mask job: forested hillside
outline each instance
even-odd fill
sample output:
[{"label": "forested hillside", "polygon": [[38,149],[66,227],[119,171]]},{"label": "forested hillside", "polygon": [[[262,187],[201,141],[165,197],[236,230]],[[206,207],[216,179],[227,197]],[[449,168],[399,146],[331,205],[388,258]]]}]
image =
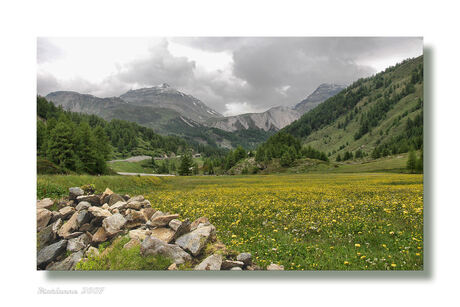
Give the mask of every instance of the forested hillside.
[{"label": "forested hillside", "polygon": [[356,81],[345,90],[332,97],[285,128],[281,131],[300,139],[303,145],[307,144],[319,150],[327,153],[329,157],[341,161],[345,156],[349,158],[367,156],[377,158],[388,155],[408,152],[412,149],[419,150],[423,148],[423,55],[417,58],[406,60],[379,73],[374,76]]},{"label": "forested hillside", "polygon": [[150,129],[131,122],[115,119],[108,122],[95,115],[89,115],[65,111],[42,97],[37,96],[37,140],[38,172],[54,172],[58,173],[72,172],[96,174],[102,174],[108,172],[106,161],[113,158],[124,157],[135,155],[150,155],[155,156],[177,154],[187,151],[201,152],[206,156],[219,156],[226,153],[220,149],[214,148],[196,143],[189,143],[177,136],[161,136],[155,133]]}]

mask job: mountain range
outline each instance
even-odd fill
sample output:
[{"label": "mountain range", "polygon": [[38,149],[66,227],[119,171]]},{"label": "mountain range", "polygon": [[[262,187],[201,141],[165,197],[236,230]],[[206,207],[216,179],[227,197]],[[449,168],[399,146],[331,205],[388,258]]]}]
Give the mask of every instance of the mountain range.
[{"label": "mountain range", "polygon": [[195,142],[229,148],[233,148],[240,145],[253,149],[259,143],[266,140],[269,136],[298,119],[303,114],[309,111],[328,98],[336,94],[345,87],[333,84],[322,84],[309,96],[293,107],[274,107],[262,113],[250,113],[226,117],[214,110],[198,99],[175,89],[165,83],[154,87],[131,90],[117,97],[101,98],[91,95],[68,91],[59,91],[48,94],[45,98],[68,111],[98,115],[106,120],[121,119],[134,122],[153,129],[160,134],[169,135],[178,135]]}]

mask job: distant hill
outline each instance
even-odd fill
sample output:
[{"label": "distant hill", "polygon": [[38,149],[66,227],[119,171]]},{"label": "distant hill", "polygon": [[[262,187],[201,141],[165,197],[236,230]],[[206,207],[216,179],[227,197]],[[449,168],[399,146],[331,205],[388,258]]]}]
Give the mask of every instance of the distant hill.
[{"label": "distant hill", "polygon": [[106,120],[119,119],[134,122],[153,129],[157,133],[164,135],[175,135],[180,136],[189,141],[212,146],[226,148],[233,148],[240,145],[250,148],[267,139],[271,133],[258,129],[252,129],[247,133],[239,133],[233,134],[204,125],[204,121],[214,117],[219,119],[223,115],[208,107],[204,103],[190,95],[181,92],[165,84],[156,87],[131,90],[119,97],[101,98],[91,95],[68,91],[51,92],[45,98],[68,111],[96,115]]},{"label": "distant hill", "polygon": [[328,99],[293,123],[281,130],[301,139],[303,144],[307,144],[318,150],[328,153],[329,157],[334,159],[339,155],[343,156],[348,152],[355,153],[359,150],[366,154],[375,158],[392,154],[408,152],[411,148],[418,150],[423,148],[423,56],[407,60],[371,77],[357,81],[336,95]]}]

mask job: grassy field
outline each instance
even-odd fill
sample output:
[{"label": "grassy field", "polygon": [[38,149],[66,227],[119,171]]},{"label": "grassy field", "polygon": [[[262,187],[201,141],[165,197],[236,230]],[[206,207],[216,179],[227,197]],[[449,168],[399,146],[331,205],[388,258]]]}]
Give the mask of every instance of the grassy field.
[{"label": "grassy field", "polygon": [[38,197],[56,197],[67,194],[67,187],[94,183],[98,192],[108,187],[119,193],[144,194],[156,209],[177,213],[192,220],[206,215],[218,230],[218,238],[231,249],[251,252],[257,264],[264,267],[272,262],[281,264],[292,270],[423,270],[423,175],[371,173],[355,174],[311,174],[177,177],[157,178],[153,177],[91,176],[38,176],[37,189]]}]

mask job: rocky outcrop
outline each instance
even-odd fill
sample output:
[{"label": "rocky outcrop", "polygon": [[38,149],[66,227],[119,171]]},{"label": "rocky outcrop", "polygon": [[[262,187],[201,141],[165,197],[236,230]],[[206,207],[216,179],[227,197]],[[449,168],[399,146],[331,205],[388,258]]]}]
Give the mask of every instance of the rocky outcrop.
[{"label": "rocky outcrop", "polygon": [[[181,269],[183,264],[196,270],[254,270],[258,268],[252,265],[252,258],[249,253],[243,253],[234,258],[236,252],[228,253],[224,245],[217,242],[216,229],[206,217],[201,217],[191,222],[187,219],[181,221],[178,214],[164,213],[151,207],[151,203],[140,194],[131,198],[114,193],[108,187],[101,195],[95,194],[86,195],[84,190],[90,193],[94,193],[94,189],[81,189],[74,187],[69,189],[69,201],[64,200],[59,202],[48,199],[37,202],[37,268],[49,270],[74,270],[78,262],[87,261],[88,257],[101,257],[108,252],[104,252],[99,256],[98,245],[105,242],[118,242],[120,237],[125,237],[131,239],[122,247],[126,249],[139,248],[141,256],[161,256],[169,259],[175,264],[170,266],[168,270],[176,270]],[[43,207],[53,208],[59,211],[51,211]]]}]

